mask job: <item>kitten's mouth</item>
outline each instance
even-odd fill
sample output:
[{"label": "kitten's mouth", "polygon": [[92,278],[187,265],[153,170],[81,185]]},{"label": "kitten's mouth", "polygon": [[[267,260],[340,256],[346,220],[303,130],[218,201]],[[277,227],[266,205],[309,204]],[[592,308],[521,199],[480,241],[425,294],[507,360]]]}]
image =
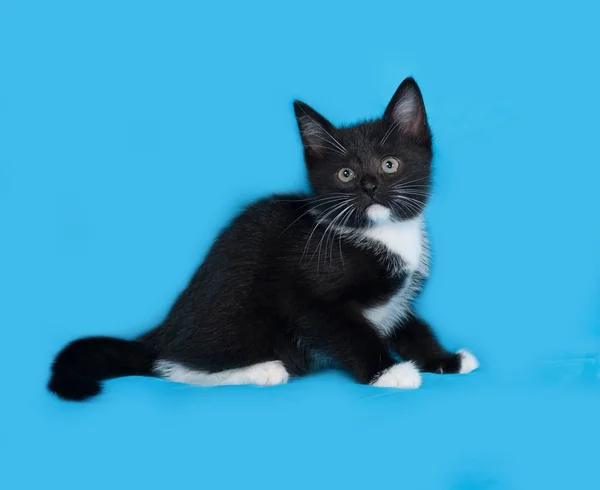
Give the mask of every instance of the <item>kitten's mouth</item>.
[{"label": "kitten's mouth", "polygon": [[391,210],[387,207],[380,204],[370,204],[366,209],[366,214],[368,218],[371,222],[378,223],[389,221],[391,217]]}]

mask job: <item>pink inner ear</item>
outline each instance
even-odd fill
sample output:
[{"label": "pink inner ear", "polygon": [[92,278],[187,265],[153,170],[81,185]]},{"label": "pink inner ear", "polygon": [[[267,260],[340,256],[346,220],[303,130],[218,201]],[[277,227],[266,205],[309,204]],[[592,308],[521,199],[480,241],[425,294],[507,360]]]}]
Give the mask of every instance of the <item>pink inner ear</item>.
[{"label": "pink inner ear", "polygon": [[413,135],[417,135],[422,130],[424,123],[424,114],[421,105],[420,99],[416,93],[412,90],[408,90],[395,105],[392,112],[392,117],[402,132]]},{"label": "pink inner ear", "polygon": [[328,150],[342,154],[348,153],[343,146],[332,134],[319,123],[310,117],[306,116],[301,118],[301,134],[305,148],[315,155],[319,155],[324,153]]},{"label": "pink inner ear", "polygon": [[321,125],[316,122],[308,116],[306,116],[301,119],[302,124],[301,135],[306,147],[309,147],[319,154],[319,149],[324,146],[324,140],[326,140],[326,135]]}]

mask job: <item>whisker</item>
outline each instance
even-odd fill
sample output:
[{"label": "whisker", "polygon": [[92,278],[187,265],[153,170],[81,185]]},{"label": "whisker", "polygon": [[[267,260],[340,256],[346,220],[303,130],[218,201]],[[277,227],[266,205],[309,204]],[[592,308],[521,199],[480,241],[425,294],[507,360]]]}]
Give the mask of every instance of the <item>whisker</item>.
[{"label": "whisker", "polygon": [[[322,237],[319,242],[317,248],[313,254],[314,255],[310,258],[312,259],[317,252],[319,253],[318,264],[320,263],[320,255],[322,243],[325,238],[326,237],[328,232],[335,223],[338,218],[349,208],[347,207],[341,210],[329,224],[326,228],[324,232]],[[327,249],[327,241],[326,244],[325,248]],[[349,206],[352,206],[352,203],[350,203]],[[346,204],[348,203],[343,203]]]},{"label": "whisker", "polygon": [[411,198],[410,198],[406,196],[399,195],[395,196],[406,201],[405,204],[411,211],[419,213],[423,210],[424,206],[421,202]]},{"label": "whisker", "polygon": [[[342,203],[335,205],[332,209],[326,210],[319,214],[316,218],[316,222],[306,242],[303,253],[300,259],[301,262],[310,246],[310,242],[314,233],[318,227],[327,217],[333,213],[338,209],[346,204],[346,201]],[[326,211],[327,213],[323,218],[319,219]]]},{"label": "whisker", "polygon": [[[418,179],[408,180],[404,180],[396,184],[393,185],[395,186],[408,185],[414,184],[422,186],[424,186],[427,184],[418,184],[421,182],[428,182],[430,178],[426,177],[416,178]],[[414,175],[414,171],[413,173],[409,174],[406,178],[408,178]]]},{"label": "whisker", "polygon": [[382,146],[392,133],[392,132],[395,128],[399,126],[400,121],[397,121],[393,124],[392,124],[385,134],[381,141],[380,140],[379,146]]},{"label": "whisker", "polygon": [[393,195],[414,196],[423,198],[427,198],[431,195],[428,193],[417,191],[408,191],[406,192],[396,192],[392,193]]},{"label": "whisker", "polygon": [[[299,220],[304,216],[314,210],[323,205],[328,204],[328,202],[324,203],[320,203],[304,212],[289,225],[284,229],[280,235],[280,237],[290,228]],[[336,200],[332,201],[336,203]],[[303,206],[301,207],[305,207],[307,206]]]},{"label": "whisker", "polygon": [[329,199],[334,196],[341,196],[348,197],[348,193],[330,193],[325,196],[319,197],[315,197],[313,196],[302,199],[277,199],[273,201],[276,202],[304,202],[308,201],[315,202],[323,200]]},{"label": "whisker", "polygon": [[341,244],[342,233],[343,227],[347,224],[348,220],[354,212],[356,208],[351,206],[348,213],[344,219],[340,219],[341,224],[339,228],[338,226],[337,233],[334,229],[334,235],[332,241],[331,250],[331,254],[333,253],[333,249],[336,233],[338,237],[338,242],[340,257],[345,272],[345,266]]},{"label": "whisker", "polygon": [[[333,226],[338,219],[339,218],[340,223],[346,213],[352,210],[353,204],[352,202],[348,207],[343,210],[332,222],[330,225],[331,229],[329,236],[326,241],[325,245],[325,249],[330,248],[330,253],[329,255],[330,259],[330,270],[333,260],[333,247],[335,240],[335,227]],[[331,246],[328,245],[331,241]]]},{"label": "whisker", "polygon": [[401,184],[397,184],[391,187],[392,189],[399,188],[407,188],[424,189],[428,188],[431,186],[424,184],[417,184],[410,182],[409,182]]},{"label": "whisker", "polygon": [[[328,235],[329,231],[334,225],[338,218],[344,213],[347,208],[345,208],[337,214],[329,224],[326,228],[321,239],[318,244],[317,248],[313,254],[311,261],[317,251],[318,251],[317,268],[317,273],[319,270],[320,264],[321,248],[324,240]],[[328,245],[329,238],[325,243],[325,252]],[[330,259],[330,271],[331,269],[331,257]]]},{"label": "whisker", "polygon": [[340,256],[344,270],[344,272],[346,272],[345,263],[343,258],[342,245],[341,247],[342,239],[342,230],[347,224],[349,220],[352,215],[356,210],[356,208],[352,208],[349,214],[345,219],[340,228],[338,231],[338,240]]}]

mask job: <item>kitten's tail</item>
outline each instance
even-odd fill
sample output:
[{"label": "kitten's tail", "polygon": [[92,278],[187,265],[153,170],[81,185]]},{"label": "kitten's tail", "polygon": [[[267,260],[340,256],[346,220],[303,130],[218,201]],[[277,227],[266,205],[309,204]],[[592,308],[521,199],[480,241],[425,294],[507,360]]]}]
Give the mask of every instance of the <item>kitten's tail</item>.
[{"label": "kitten's tail", "polygon": [[82,401],[97,395],[101,392],[101,381],[108,379],[126,376],[153,376],[152,367],[158,355],[149,347],[139,341],[131,341],[108,337],[87,337],[73,341],[60,351],[56,357],[52,366],[52,374],[48,386],[49,390],[64,400]]}]

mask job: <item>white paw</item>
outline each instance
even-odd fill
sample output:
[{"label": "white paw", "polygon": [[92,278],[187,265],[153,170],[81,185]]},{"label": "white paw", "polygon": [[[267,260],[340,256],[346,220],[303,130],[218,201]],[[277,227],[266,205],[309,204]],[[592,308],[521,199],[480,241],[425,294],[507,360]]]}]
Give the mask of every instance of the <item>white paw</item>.
[{"label": "white paw", "polygon": [[459,374],[466,374],[471,372],[479,367],[479,363],[476,357],[467,350],[465,349],[460,349],[457,353],[461,358],[461,364],[459,370]]},{"label": "white paw", "polygon": [[410,362],[404,362],[394,365],[382,373],[377,380],[371,383],[371,386],[397,388],[412,389],[421,387],[422,379],[420,374],[414,363]]},{"label": "white paw", "polygon": [[269,362],[260,363],[250,367],[247,373],[250,379],[250,383],[262,386],[269,386],[287,383],[289,379],[289,374],[281,361],[267,361]]}]

